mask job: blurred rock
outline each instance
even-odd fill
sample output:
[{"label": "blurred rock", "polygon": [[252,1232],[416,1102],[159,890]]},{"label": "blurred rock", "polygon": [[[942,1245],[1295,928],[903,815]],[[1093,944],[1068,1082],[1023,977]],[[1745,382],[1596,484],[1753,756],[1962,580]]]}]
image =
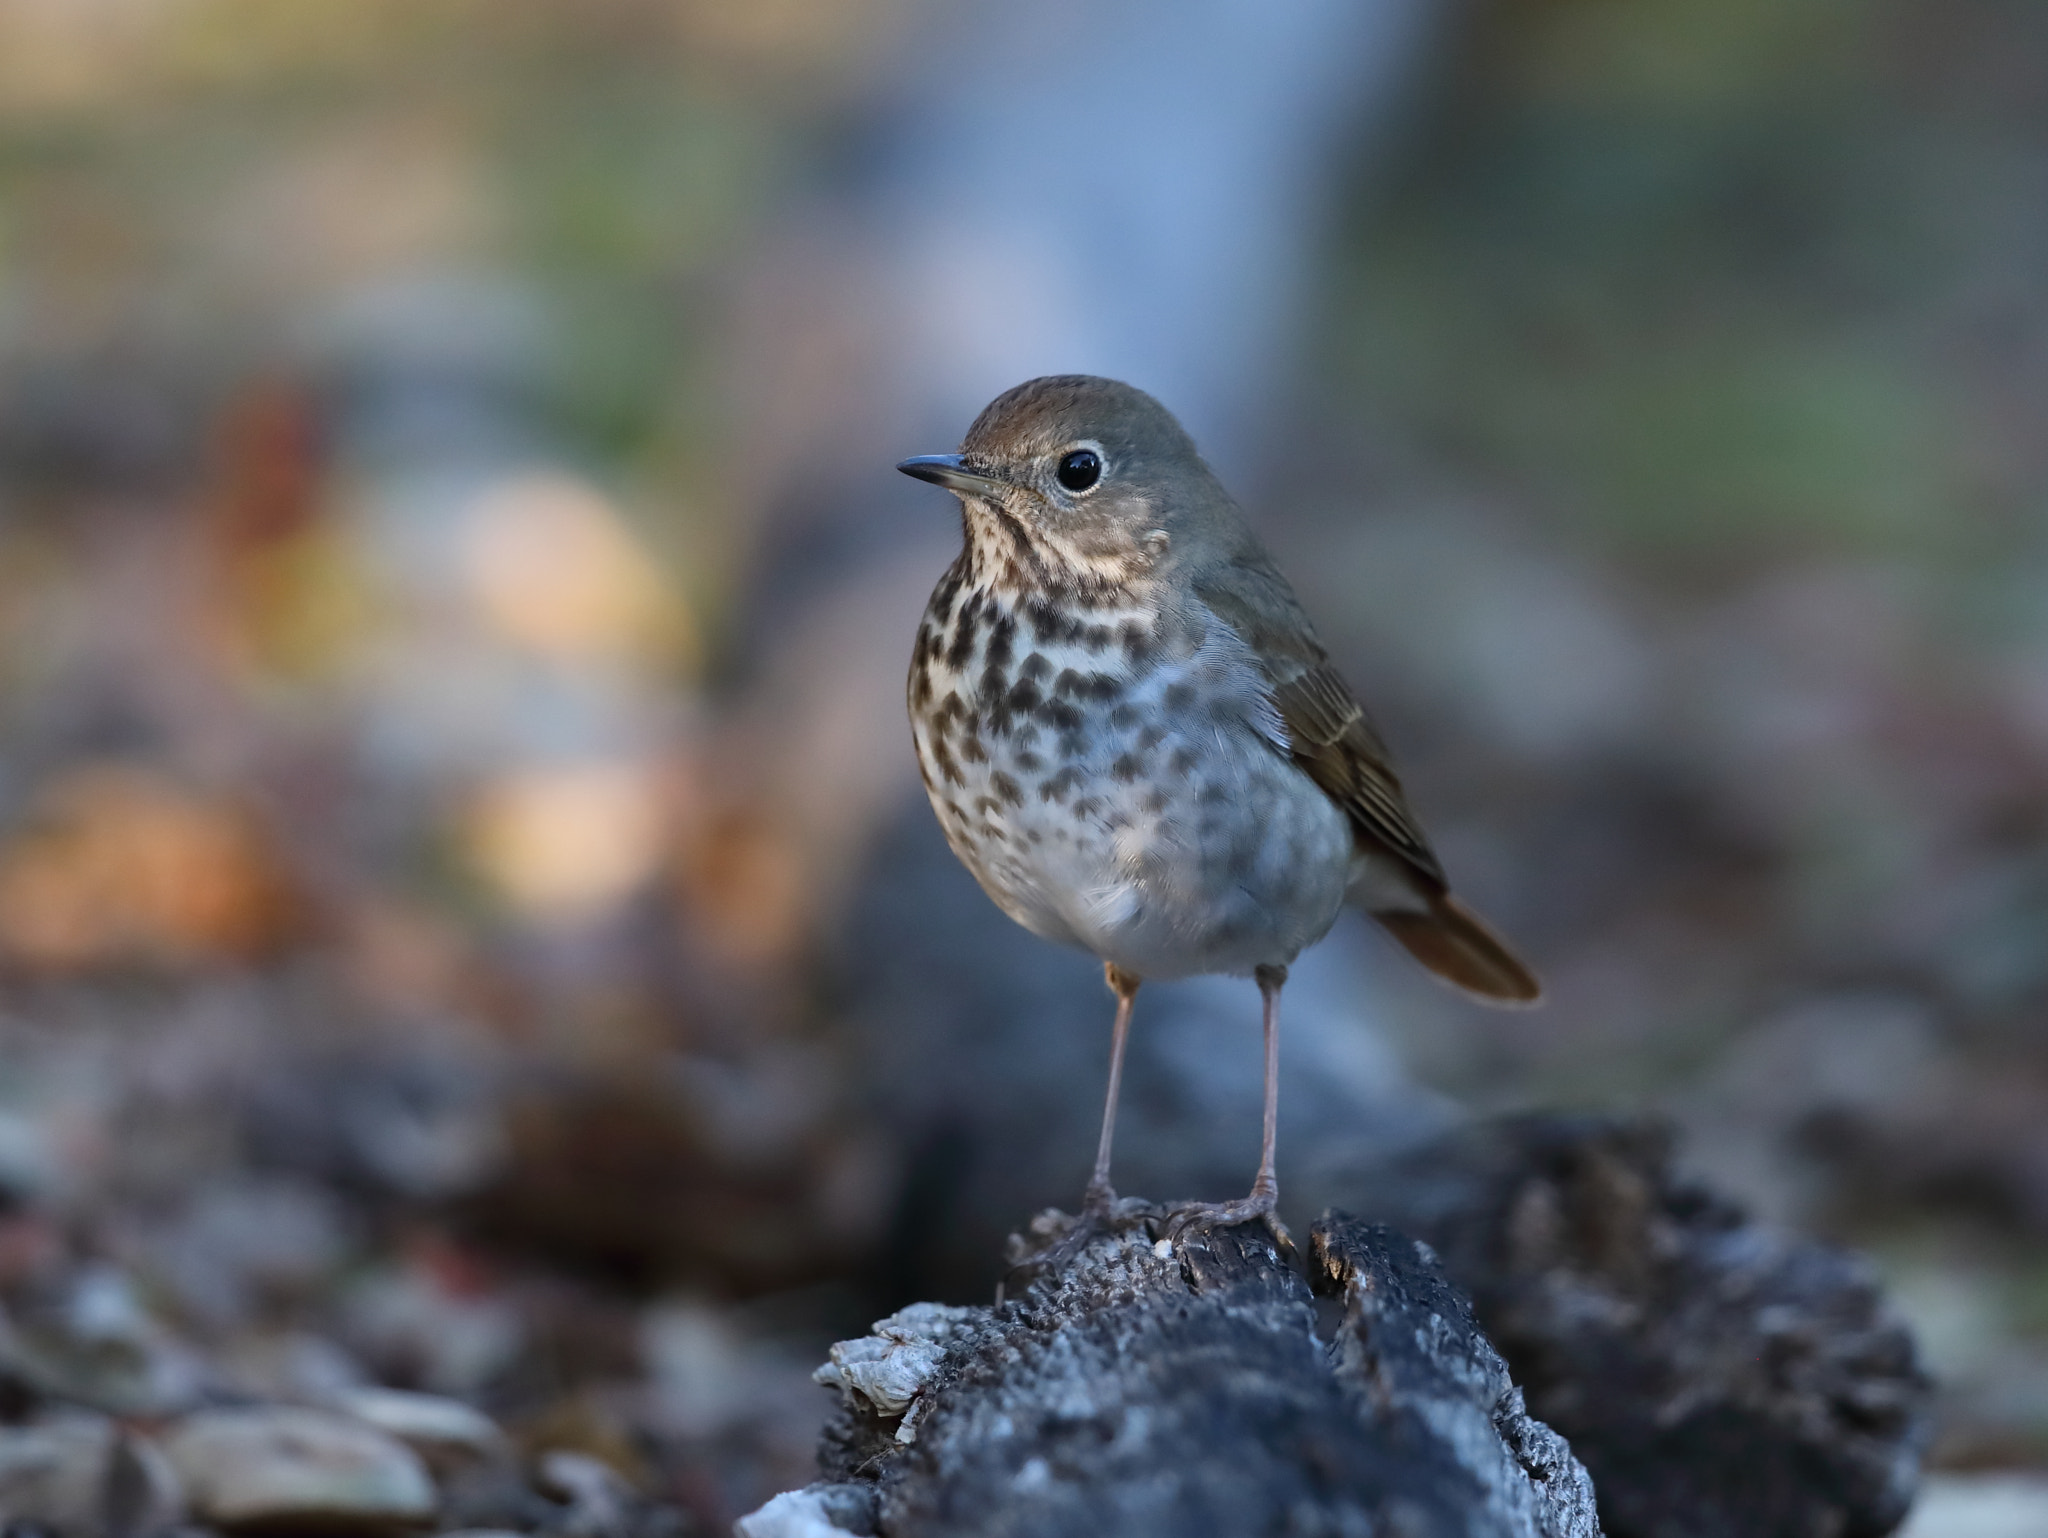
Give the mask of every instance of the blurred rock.
[{"label": "blurred rock", "polygon": [[674,1512],[657,1512],[649,1508],[609,1464],[584,1454],[561,1450],[545,1453],[538,1462],[537,1482],[544,1491],[567,1501],[567,1509],[550,1522],[550,1531],[564,1538],[637,1538],[641,1534],[680,1530],[680,1519]]},{"label": "blurred rock", "polygon": [[500,1464],[475,1465],[444,1477],[438,1521],[454,1528],[473,1531],[488,1530],[528,1533],[544,1531],[563,1509],[533,1489],[521,1469]]},{"label": "blurred rock", "polygon": [[2011,1474],[1938,1474],[1931,1476],[1898,1538],[2035,1538],[2048,1531],[2048,1475],[2015,1473]]},{"label": "blurred rock", "polygon": [[189,1347],[174,1339],[143,1306],[132,1280],[119,1269],[100,1263],[34,1286],[15,1299],[10,1318],[0,1314],[0,1375],[14,1377],[39,1395],[124,1416],[162,1416],[195,1404],[209,1377],[208,1368]]},{"label": "blurred rock", "polygon": [[1512,1367],[1535,1413],[1565,1435],[1593,1475],[1609,1538],[1682,1538],[1885,1533],[1905,1515],[1931,1433],[1931,1386],[1918,1364],[1912,1339],[1860,1257],[1750,1225],[1736,1209],[1673,1173],[1669,1133],[1652,1123],[1531,1116],[1478,1125],[1358,1178],[1372,1213],[1430,1240]]},{"label": "blurred rock", "polygon": [[168,1530],[183,1514],[183,1498],[178,1477],[162,1453],[153,1444],[130,1435],[103,1418],[76,1416],[0,1429],[0,1520],[49,1532],[56,1538],[151,1538]]},{"label": "blurred rock", "polygon": [[364,1422],[401,1441],[418,1453],[433,1473],[444,1474],[480,1462],[502,1462],[511,1456],[511,1443],[491,1418],[461,1401],[444,1397],[377,1387],[346,1389],[330,1398],[330,1407]]},{"label": "blurred rock", "polygon": [[249,1132],[257,1158],[319,1179],[417,1201],[448,1200],[480,1188],[501,1169],[506,1151],[496,1080],[504,1064],[446,1042],[410,1040],[397,1042],[356,1039],[335,1050],[281,1053],[265,1065],[248,1095]]},{"label": "blurred rock", "polygon": [[233,1333],[221,1346],[218,1358],[222,1371],[238,1391],[256,1398],[318,1403],[367,1383],[369,1374],[353,1356],[329,1338],[300,1330],[244,1330]]},{"label": "blurred rock", "polygon": [[281,1407],[203,1411],[180,1420],[163,1436],[164,1451],[185,1485],[195,1517],[228,1528],[315,1526],[342,1533],[372,1532],[425,1522],[435,1511],[435,1489],[422,1462],[405,1444],[355,1419],[318,1410]]},{"label": "blurred rock", "polygon": [[735,1538],[833,1538],[839,1534],[872,1535],[878,1531],[878,1498],[874,1487],[863,1483],[822,1481],[801,1489],[784,1492],[735,1523]]},{"label": "blurred rock", "polygon": [[428,1259],[415,1258],[408,1264],[387,1265],[359,1278],[338,1302],[344,1338],[385,1380],[411,1383],[440,1395],[473,1396],[514,1362],[527,1340],[527,1324],[513,1304]]},{"label": "blurred rock", "polygon": [[350,1246],[348,1215],[332,1191],[302,1180],[229,1176],[197,1190],[188,1208],[150,1248],[155,1271],[175,1292],[178,1304],[188,1317],[218,1324],[242,1322],[258,1304],[305,1296],[347,1257]]}]

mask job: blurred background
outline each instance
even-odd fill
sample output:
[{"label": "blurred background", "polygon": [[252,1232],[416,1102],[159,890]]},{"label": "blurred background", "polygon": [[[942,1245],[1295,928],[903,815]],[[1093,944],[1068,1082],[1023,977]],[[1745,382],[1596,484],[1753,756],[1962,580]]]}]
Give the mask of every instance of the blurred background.
[{"label": "blurred background", "polygon": [[[530,1450],[581,1450],[710,1530],[810,1474],[824,1344],[915,1298],[985,1299],[1007,1230],[1078,1193],[1092,1153],[1110,1006],[1094,964],[1015,931],[950,860],[918,792],[900,698],[912,630],[959,537],[953,502],[892,473],[897,458],[952,449],[981,403],[1034,372],[1105,371],[1164,398],[1242,496],[1390,741],[1452,876],[1546,974],[1540,1014],[1493,1016],[1438,990],[1359,926],[1342,926],[1290,987],[1281,1188],[1303,1223],[1356,1163],[1478,1111],[1533,1105],[1657,1111],[1681,1126],[1685,1161],[1767,1218],[1871,1252],[1943,1383],[1936,1467],[1953,1475],[2048,1470],[2048,11],[2022,0],[1113,0],[1012,7],[980,0],[0,0],[0,1301],[0,1378],[145,1418],[222,1394],[303,1400],[374,1382],[469,1399]],[[1250,985],[1198,981],[1141,1001],[1117,1183],[1151,1197],[1234,1194],[1256,1158],[1258,1033]]]}]

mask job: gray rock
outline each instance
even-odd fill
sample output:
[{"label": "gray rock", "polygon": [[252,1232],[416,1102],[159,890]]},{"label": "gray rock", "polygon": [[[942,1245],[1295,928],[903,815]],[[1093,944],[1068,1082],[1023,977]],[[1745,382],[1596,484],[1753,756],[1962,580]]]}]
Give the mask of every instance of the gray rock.
[{"label": "gray rock", "polygon": [[142,1538],[165,1530],[181,1518],[183,1502],[176,1475],[156,1447],[97,1416],[75,1416],[0,1430],[0,1519],[47,1531],[59,1538]]},{"label": "gray rock", "polygon": [[506,1460],[511,1455],[510,1443],[494,1420],[466,1403],[451,1398],[380,1387],[362,1387],[340,1391],[329,1399],[330,1407],[375,1427],[411,1447],[436,1473],[452,1471],[474,1463]]},{"label": "gray rock", "polygon": [[795,1491],[784,1492],[735,1523],[734,1538],[838,1538],[846,1533],[868,1538],[877,1533],[876,1491],[871,1484],[820,1482]]},{"label": "gray rock", "polygon": [[1657,1124],[1597,1117],[1527,1116],[1479,1125],[1356,1179],[1374,1214],[1429,1239],[1526,1391],[1531,1408],[1567,1437],[1598,1483],[1603,1521],[1614,1538],[1821,1538],[1888,1534],[1907,1514],[1931,1431],[1931,1389],[1904,1323],[1887,1304],[1869,1263],[1841,1250],[1767,1229],[1674,1173],[1670,1134]]},{"label": "gray rock", "polygon": [[130,1279],[116,1267],[92,1264],[20,1299],[11,1315],[0,1314],[0,1375],[24,1386],[33,1396],[87,1407],[113,1415],[153,1417],[176,1413],[195,1404],[206,1384],[206,1369],[197,1356],[170,1336],[142,1304]]},{"label": "gray rock", "polygon": [[401,1441],[359,1420],[327,1411],[289,1407],[203,1411],[179,1421],[164,1437],[164,1450],[184,1484],[195,1517],[225,1527],[316,1525],[338,1532],[357,1532],[422,1522],[435,1512],[435,1488],[421,1459]]},{"label": "gray rock", "polygon": [[636,1503],[633,1491],[613,1468],[594,1457],[566,1450],[546,1452],[539,1461],[538,1482],[544,1491],[568,1501],[568,1511],[551,1523],[551,1530],[570,1538],[624,1538],[631,1528],[631,1519]]},{"label": "gray rock", "polygon": [[1330,1348],[1318,1343],[1311,1291],[1261,1227],[1246,1226],[1167,1245],[1144,1233],[1092,1237],[1072,1260],[1045,1269],[1014,1302],[990,1308],[903,1312],[865,1343],[841,1343],[826,1377],[843,1398],[820,1455],[827,1483],[748,1517],[748,1538],[815,1538],[868,1520],[839,1487],[867,1485],[875,1495],[873,1531],[903,1538],[961,1535],[1219,1538],[1262,1532],[1523,1538],[1598,1538],[1591,1485],[1560,1437],[1527,1415],[1504,1366],[1426,1249],[1387,1230],[1331,1215],[1315,1229],[1317,1286],[1340,1298],[1344,1312]]}]

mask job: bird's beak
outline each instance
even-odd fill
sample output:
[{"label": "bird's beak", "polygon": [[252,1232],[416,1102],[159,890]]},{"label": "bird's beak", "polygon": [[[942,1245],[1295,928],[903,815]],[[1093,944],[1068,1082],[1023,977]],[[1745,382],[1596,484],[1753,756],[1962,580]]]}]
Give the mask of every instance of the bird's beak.
[{"label": "bird's beak", "polygon": [[907,459],[896,466],[899,471],[914,478],[931,483],[962,494],[986,496],[1004,489],[1008,483],[993,475],[965,467],[960,455],[925,455]]}]

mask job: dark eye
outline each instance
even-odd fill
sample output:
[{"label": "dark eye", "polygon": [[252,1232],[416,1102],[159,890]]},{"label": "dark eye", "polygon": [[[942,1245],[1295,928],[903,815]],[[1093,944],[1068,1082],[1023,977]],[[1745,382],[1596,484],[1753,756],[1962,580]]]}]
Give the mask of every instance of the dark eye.
[{"label": "dark eye", "polygon": [[1100,478],[1102,471],[1102,460],[1094,450],[1078,448],[1062,457],[1056,469],[1056,478],[1063,487],[1072,492],[1083,492],[1094,486]]}]

